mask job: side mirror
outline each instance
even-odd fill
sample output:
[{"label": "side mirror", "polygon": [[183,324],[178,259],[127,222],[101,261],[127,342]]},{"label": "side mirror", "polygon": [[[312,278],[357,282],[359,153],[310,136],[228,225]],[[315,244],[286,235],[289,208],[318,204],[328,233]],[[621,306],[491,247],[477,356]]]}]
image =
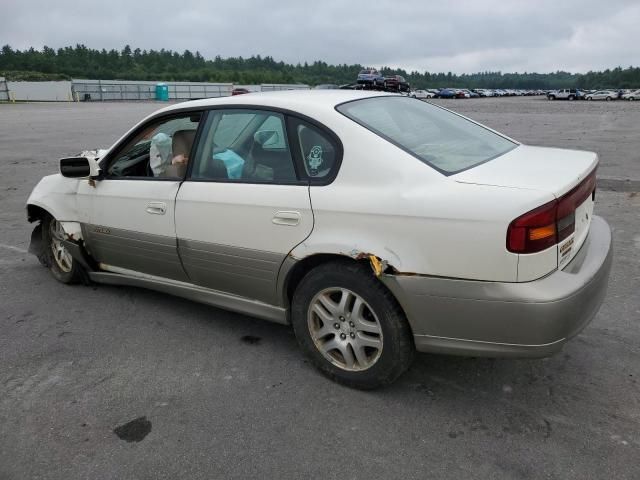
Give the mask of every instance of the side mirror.
[{"label": "side mirror", "polygon": [[279,135],[277,131],[271,130],[265,130],[254,133],[254,141],[263,147],[266,146],[272,145],[277,143],[279,139]]},{"label": "side mirror", "polygon": [[93,158],[81,157],[60,158],[60,172],[62,176],[69,178],[85,178],[96,177],[100,174],[100,169],[97,161]]}]

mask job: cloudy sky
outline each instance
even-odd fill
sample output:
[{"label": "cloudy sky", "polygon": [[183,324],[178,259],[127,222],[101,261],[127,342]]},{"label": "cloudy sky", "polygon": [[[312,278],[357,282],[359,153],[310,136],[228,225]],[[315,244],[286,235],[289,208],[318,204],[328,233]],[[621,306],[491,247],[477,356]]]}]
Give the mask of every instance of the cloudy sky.
[{"label": "cloudy sky", "polygon": [[561,69],[576,72],[623,66],[640,66],[640,0],[539,0],[395,1],[377,0],[373,2],[326,0],[181,0],[172,2],[157,0],[84,0],[2,0],[0,23],[0,44],[20,48],[49,46],[54,48],[82,43],[92,48],[121,48],[127,43],[133,47],[198,51],[207,58],[258,54],[293,63],[320,59],[330,63],[355,63],[439,72],[467,73],[486,70],[545,72]]}]

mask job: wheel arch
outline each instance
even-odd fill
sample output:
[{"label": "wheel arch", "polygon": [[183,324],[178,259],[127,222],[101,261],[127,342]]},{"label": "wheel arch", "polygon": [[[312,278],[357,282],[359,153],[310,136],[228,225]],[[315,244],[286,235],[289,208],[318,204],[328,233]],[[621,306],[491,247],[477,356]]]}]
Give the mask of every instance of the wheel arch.
[{"label": "wheel arch", "polygon": [[359,262],[366,264],[367,260],[363,259],[357,260],[345,255],[330,253],[315,253],[307,256],[301,259],[297,259],[289,255],[281,267],[279,277],[279,295],[283,306],[289,308],[295,291],[297,287],[306,274],[320,265],[334,261],[339,262]]},{"label": "wheel arch", "polygon": [[53,214],[45,208],[37,204],[33,203],[28,203],[26,207],[27,211],[27,220],[31,223],[41,220],[47,215],[55,218]]},{"label": "wheel arch", "polygon": [[395,300],[407,320],[410,330],[412,330],[406,311],[398,298],[395,294],[380,277],[389,275],[393,276],[396,272],[394,268],[376,256],[371,254],[362,254],[355,256],[351,256],[343,254],[329,253],[315,253],[298,260],[289,255],[281,267],[278,281],[279,293],[281,300],[283,306],[290,310],[292,300],[296,289],[304,277],[311,271],[321,265],[332,262],[343,262],[346,264],[359,264],[371,271],[371,275],[376,277],[380,283],[390,294]]}]

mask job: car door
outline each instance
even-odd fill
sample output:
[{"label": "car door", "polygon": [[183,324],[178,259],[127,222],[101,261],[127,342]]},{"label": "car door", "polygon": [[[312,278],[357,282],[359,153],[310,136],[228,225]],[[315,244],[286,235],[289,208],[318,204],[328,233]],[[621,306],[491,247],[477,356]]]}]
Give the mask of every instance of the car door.
[{"label": "car door", "polygon": [[191,281],[202,286],[252,299],[274,304],[278,304],[276,282],[280,267],[289,252],[312,232],[313,222],[309,193],[309,184],[300,174],[289,144],[284,114],[257,108],[235,109],[218,109],[209,111],[202,130],[201,140],[187,179],[178,192],[176,203],[176,229],[180,256]]},{"label": "car door", "polygon": [[104,163],[105,174],[102,180],[95,182],[95,187],[85,186],[81,193],[88,205],[88,219],[83,225],[83,235],[88,249],[93,257],[107,270],[124,269],[161,277],[184,281],[188,280],[178,256],[174,221],[175,199],[186,171],[186,166],[202,113],[192,112],[154,120],[145,124],[138,129],[108,155]]}]

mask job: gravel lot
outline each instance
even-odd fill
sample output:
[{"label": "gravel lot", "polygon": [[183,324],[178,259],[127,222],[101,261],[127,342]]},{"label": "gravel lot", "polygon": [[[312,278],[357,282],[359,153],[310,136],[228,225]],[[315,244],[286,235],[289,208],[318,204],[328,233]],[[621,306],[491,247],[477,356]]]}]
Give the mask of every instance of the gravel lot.
[{"label": "gravel lot", "polygon": [[62,286],[26,251],[32,226],[25,221],[24,202],[39,178],[56,170],[58,157],[111,143],[137,120],[160,106],[156,104],[40,104],[0,105],[0,357],[0,479],[251,478],[462,478],[639,479],[640,471],[640,194],[633,190],[640,180],[640,103],[550,102],[535,98],[437,101],[526,143],[596,150],[601,156],[600,175],[634,182],[614,182],[597,194],[596,212],[606,218],[613,228],[616,253],[608,297],[591,325],[554,357],[542,360],[496,360],[420,355],[409,373],[385,391],[357,392],[325,380],[301,357],[290,329],[146,290],[104,286]]}]

